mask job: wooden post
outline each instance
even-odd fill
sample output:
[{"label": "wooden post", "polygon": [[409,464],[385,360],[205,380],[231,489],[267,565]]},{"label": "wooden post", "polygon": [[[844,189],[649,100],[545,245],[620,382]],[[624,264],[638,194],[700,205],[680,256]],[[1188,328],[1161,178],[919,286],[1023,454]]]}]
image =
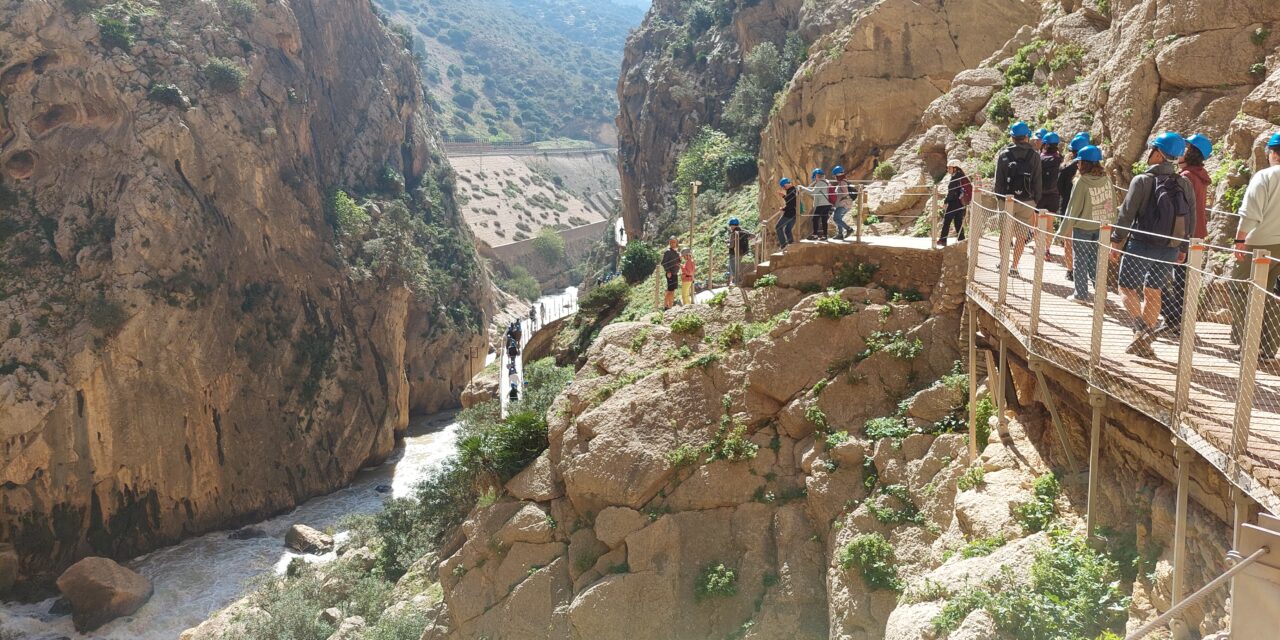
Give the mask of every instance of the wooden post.
[{"label": "wooden post", "polygon": [[999,345],[999,363],[998,370],[999,376],[997,410],[998,417],[997,430],[1002,438],[1006,435],[1007,431],[1006,423],[1007,419],[1005,413],[1007,406],[1008,354],[1007,337],[1008,331],[1001,326]]},{"label": "wooden post", "polygon": [[976,464],[978,454],[976,438],[977,434],[976,420],[977,416],[977,359],[976,338],[977,334],[975,305],[969,302],[966,306],[968,326],[968,427],[968,441],[969,465]]},{"label": "wooden post", "polygon": [[1202,268],[1205,258],[1205,249],[1201,240],[1193,240],[1188,252],[1186,269],[1187,273],[1182,321],[1174,399],[1169,423],[1176,432],[1188,404],[1195,342],[1195,328],[1198,315],[1201,288],[1203,280]]},{"label": "wooden post", "polygon": [[[1185,592],[1185,578],[1187,557],[1186,548],[1186,535],[1189,483],[1189,472],[1192,459],[1191,449],[1183,442],[1175,438],[1174,443],[1175,450],[1177,487],[1175,516],[1174,547],[1171,605],[1176,605],[1183,600]],[[1179,617],[1170,624],[1176,638],[1183,638],[1187,636],[1185,624]]]},{"label": "wooden post", "polygon": [[970,226],[970,231],[967,237],[968,241],[968,255],[969,261],[967,267],[967,284],[972,285],[976,273],[976,269],[980,254],[980,247],[981,235],[974,236],[973,228],[981,229],[981,221],[976,218],[981,215],[982,209],[971,203],[969,220]]},{"label": "wooden post", "polygon": [[1033,213],[1033,220],[1034,226],[1033,233],[1036,240],[1036,245],[1030,316],[1028,342],[1027,347],[1029,352],[1035,351],[1035,340],[1038,334],[1045,262],[1045,256],[1043,251],[1039,249],[1047,238],[1041,227],[1040,221],[1042,216],[1042,212],[1036,209]]},{"label": "wooden post", "polygon": [[859,191],[858,204],[858,210],[855,222],[855,238],[858,243],[862,243],[862,236],[863,220],[865,215],[867,203],[867,193],[866,195],[867,184],[864,183]]},{"label": "wooden post", "polygon": [[998,296],[997,305],[999,313],[1007,315],[1004,308],[1007,304],[1007,297],[1011,248],[1009,243],[1013,241],[1013,221],[1006,209],[1004,200],[998,206],[1001,228],[999,240],[1000,256],[998,280]]},{"label": "wooden post", "polygon": [[1111,229],[1108,224],[1101,227],[1097,248],[1096,265],[1097,278],[1095,283],[1094,304],[1091,333],[1089,369],[1089,383],[1095,387],[1100,384],[1099,372],[1106,303],[1108,292],[1107,283],[1110,261],[1110,255],[1111,247],[1109,238]]},{"label": "wooden post", "polygon": [[1239,484],[1240,465],[1239,460],[1247,450],[1250,432],[1250,423],[1255,393],[1257,361],[1260,347],[1269,265],[1269,251],[1259,250],[1254,253],[1252,273],[1252,286],[1248,288],[1248,303],[1240,356],[1241,360],[1231,445],[1228,463],[1231,468],[1230,479]]},{"label": "wooden post", "polygon": [[693,181],[691,184],[690,211],[690,226],[688,247],[692,248],[694,243],[695,231],[696,205],[696,200],[699,188],[703,184],[699,181]]},{"label": "wooden post", "polygon": [[930,249],[936,249],[940,241],[936,200],[936,193],[931,192],[928,200],[926,204],[926,214],[928,217],[930,233],[931,243]]},{"label": "wooden post", "polygon": [[1103,413],[1108,397],[1099,389],[1090,384],[1088,388],[1088,397],[1092,412],[1086,513],[1086,538],[1092,538],[1095,528],[1095,517],[1100,469],[1099,465],[1100,451],[1101,427],[1103,420]]}]

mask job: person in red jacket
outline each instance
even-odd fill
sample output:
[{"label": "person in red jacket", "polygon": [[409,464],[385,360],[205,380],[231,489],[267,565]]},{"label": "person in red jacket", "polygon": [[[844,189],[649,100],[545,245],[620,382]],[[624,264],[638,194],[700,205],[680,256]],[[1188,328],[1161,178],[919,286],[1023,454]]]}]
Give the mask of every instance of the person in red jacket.
[{"label": "person in red jacket", "polygon": [[[1178,162],[1181,175],[1189,180],[1194,189],[1195,221],[1191,238],[1204,240],[1207,236],[1207,204],[1211,178],[1203,164],[1213,152],[1213,146],[1210,139],[1200,133],[1187,137],[1188,147],[1187,153]],[[1176,336],[1180,334],[1183,316],[1187,268],[1185,264],[1186,258],[1184,254],[1178,266],[1174,268],[1168,290],[1162,298],[1162,312],[1163,320],[1157,331],[1163,335]]]}]

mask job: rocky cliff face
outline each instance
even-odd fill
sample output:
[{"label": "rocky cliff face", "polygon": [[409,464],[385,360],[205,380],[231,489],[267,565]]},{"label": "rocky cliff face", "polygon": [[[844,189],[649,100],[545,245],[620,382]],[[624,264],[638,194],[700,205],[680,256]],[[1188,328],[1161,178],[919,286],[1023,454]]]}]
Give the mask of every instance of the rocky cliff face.
[{"label": "rocky cliff face", "polygon": [[720,2],[716,21],[703,32],[692,37],[687,12],[691,4],[680,0],[656,0],[641,28],[628,39],[619,84],[619,168],[621,176],[624,220],[631,237],[640,237],[646,219],[668,206],[672,191],[670,184],[678,154],[703,125],[716,126],[740,75],[743,55],[762,42],[772,42],[781,46],[788,33],[799,27],[801,0],[763,0],[756,2]]},{"label": "rocky cliff face", "polygon": [[[452,178],[444,165],[412,60],[364,1],[185,2],[0,1],[0,317],[6,318],[0,355],[0,538],[15,543],[27,578],[48,573],[85,554],[126,556],[203,531],[286,509],[306,498],[342,486],[360,467],[386,457],[411,414],[451,405],[482,360],[488,289],[452,200]],[[370,198],[366,207],[334,208],[329,192],[337,188]]]}]

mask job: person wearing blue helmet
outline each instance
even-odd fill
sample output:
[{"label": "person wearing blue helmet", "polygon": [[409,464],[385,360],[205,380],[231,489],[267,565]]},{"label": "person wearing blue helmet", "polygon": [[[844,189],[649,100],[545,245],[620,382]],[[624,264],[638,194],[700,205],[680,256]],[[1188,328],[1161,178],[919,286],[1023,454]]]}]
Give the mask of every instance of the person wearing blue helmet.
[{"label": "person wearing blue helmet", "polygon": [[1097,146],[1085,146],[1078,150],[1075,164],[1080,175],[1078,184],[1074,187],[1060,234],[1072,238],[1068,249],[1072,252],[1076,272],[1073,281],[1075,292],[1067,299],[1084,303],[1090,302],[1089,285],[1091,281],[1097,286],[1097,253],[1101,224],[1110,223],[1111,213],[1114,209],[1114,192],[1102,164],[1103,154]]},{"label": "person wearing blue helmet", "polygon": [[1044,143],[1044,138],[1049,132],[1046,128],[1042,127],[1036,130],[1031,140],[1032,145],[1037,151],[1041,150]]},{"label": "person wearing blue helmet", "polygon": [[[1213,146],[1209,138],[1201,134],[1195,134],[1186,139],[1188,145],[1186,152],[1178,161],[1181,175],[1191,183],[1194,192],[1195,224],[1191,234],[1192,239],[1203,239],[1207,237],[1207,216],[1208,194],[1212,180],[1204,165],[1205,160],[1212,154]],[[1178,264],[1173,270],[1169,287],[1162,297],[1162,317],[1161,324],[1157,326],[1157,334],[1173,337],[1180,335],[1185,297],[1187,268],[1185,264]]]},{"label": "person wearing blue helmet", "polygon": [[[1268,250],[1273,256],[1280,255],[1280,133],[1275,133],[1266,141],[1266,156],[1269,167],[1255,172],[1247,187],[1239,212],[1241,218],[1236,235],[1237,260],[1231,277],[1246,281],[1250,275],[1250,253],[1259,250]],[[1280,306],[1273,296],[1266,296],[1266,304],[1263,311],[1263,328],[1259,360],[1273,358],[1280,343],[1280,329],[1277,325]],[[1241,329],[1247,325],[1247,312],[1243,304],[1244,295],[1232,296],[1236,304],[1232,314],[1233,322],[1232,340],[1240,344]],[[1273,292],[1280,277],[1280,268],[1273,264],[1269,272],[1265,290]]]},{"label": "person wearing blue helmet", "polygon": [[848,180],[843,166],[838,165],[832,169],[832,175],[835,180],[834,186],[836,202],[835,200],[833,219],[837,229],[836,239],[843,240],[853,232],[852,228],[845,222],[844,217],[854,206],[854,200],[858,194],[857,187]]},{"label": "person wearing blue helmet", "polygon": [[1014,142],[999,153],[997,160],[994,181],[994,192],[1006,205],[1006,211],[1017,220],[1012,241],[1015,245],[1010,273],[1016,276],[1018,263],[1036,222],[1036,204],[1041,195],[1043,178],[1040,155],[1030,143],[1031,129],[1025,122],[1019,121],[1008,129]]},{"label": "person wearing blue helmet", "polygon": [[[728,245],[727,249],[730,284],[739,284],[742,257],[750,253],[750,242],[755,235],[741,228],[738,218],[731,218],[729,224]],[[795,219],[794,213],[790,219],[793,224]],[[790,190],[794,193],[794,189]]]},{"label": "person wearing blue helmet", "polygon": [[1110,239],[1114,249],[1112,260],[1118,259],[1123,249],[1118,278],[1125,308],[1132,318],[1134,337],[1125,352],[1144,358],[1154,358],[1156,354],[1151,346],[1156,337],[1155,331],[1161,308],[1162,291],[1167,285],[1172,269],[1195,227],[1194,189],[1189,181],[1177,173],[1174,161],[1186,153],[1187,143],[1178,133],[1166,132],[1156,136],[1149,146],[1147,158],[1148,170],[1132,179]]},{"label": "person wearing blue helmet", "polygon": [[826,180],[824,170],[820,168],[814,168],[811,174],[811,183],[809,187],[813,202],[813,210],[811,214],[812,230],[809,240],[827,240],[828,220],[833,210],[834,200],[831,183]]},{"label": "person wearing blue helmet", "polygon": [[775,227],[775,231],[780,250],[785,250],[788,245],[794,243],[793,229],[797,219],[798,201],[798,190],[789,178],[783,178],[779,181],[779,185],[782,189],[783,205],[779,212],[779,217]]},{"label": "person wearing blue helmet", "polygon": [[[1072,159],[1063,165],[1059,172],[1058,185],[1058,190],[1061,195],[1060,202],[1059,214],[1066,215],[1068,206],[1072,195],[1074,182],[1078,169],[1078,155],[1081,149],[1091,145],[1091,135],[1086,132],[1080,132],[1075,135],[1069,143],[1068,147],[1072,155]],[[1064,264],[1066,268],[1066,278],[1069,282],[1074,278],[1074,253],[1069,235],[1064,241],[1065,252],[1064,257]]]},{"label": "person wearing blue helmet", "polygon": [[[1057,213],[1061,206],[1061,195],[1058,189],[1058,180],[1063,158],[1059,150],[1060,136],[1055,132],[1050,131],[1041,136],[1040,154],[1042,171],[1042,192],[1037,202],[1038,208],[1043,212]],[[1052,234],[1054,218],[1049,215],[1041,215],[1038,220],[1041,228]],[[1042,249],[1047,260],[1051,257],[1050,246],[1053,242],[1052,236],[1046,236],[1047,241]]]}]

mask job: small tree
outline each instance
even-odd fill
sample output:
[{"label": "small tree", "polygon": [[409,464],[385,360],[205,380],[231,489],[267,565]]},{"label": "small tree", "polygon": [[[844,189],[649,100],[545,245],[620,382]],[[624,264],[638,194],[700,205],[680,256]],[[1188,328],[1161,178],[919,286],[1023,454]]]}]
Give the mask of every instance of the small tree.
[{"label": "small tree", "polygon": [[537,233],[532,242],[535,253],[548,264],[558,264],[564,261],[566,257],[566,244],[562,235],[557,229],[550,227],[543,227]]},{"label": "small tree", "polygon": [[247,74],[243,67],[229,59],[214,57],[204,67],[204,74],[213,89],[223,93],[231,93],[238,92],[244,84]]},{"label": "small tree", "polygon": [[658,263],[658,254],[657,250],[640,241],[630,241],[625,249],[621,261],[621,272],[626,282],[633,285],[643,282],[653,273]]}]

